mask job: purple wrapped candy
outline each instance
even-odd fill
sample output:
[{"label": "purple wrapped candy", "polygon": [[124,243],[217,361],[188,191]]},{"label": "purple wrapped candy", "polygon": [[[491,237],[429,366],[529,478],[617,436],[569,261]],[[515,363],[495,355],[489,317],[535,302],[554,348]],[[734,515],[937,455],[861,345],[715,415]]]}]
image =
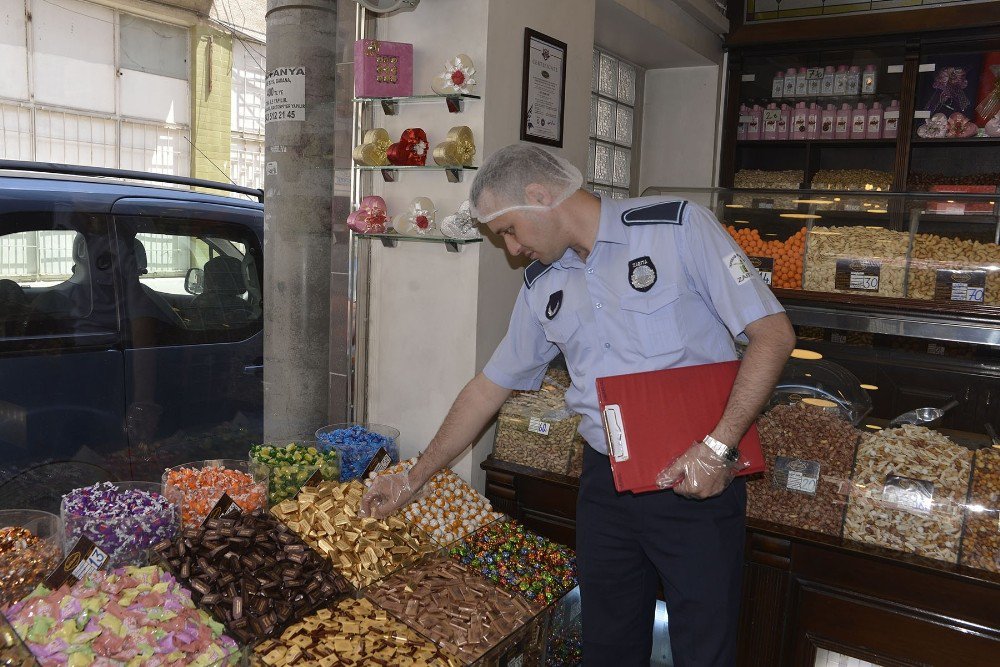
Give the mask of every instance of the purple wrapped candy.
[{"label": "purple wrapped candy", "polygon": [[178,530],[180,517],[178,506],[168,501],[162,494],[162,485],[154,482],[105,482],[73,490],[64,496],[61,505],[61,515],[65,551],[69,551],[82,535],[88,538],[109,555],[108,569],[129,565],[142,566],[148,564],[148,550],[161,541],[171,539]]}]

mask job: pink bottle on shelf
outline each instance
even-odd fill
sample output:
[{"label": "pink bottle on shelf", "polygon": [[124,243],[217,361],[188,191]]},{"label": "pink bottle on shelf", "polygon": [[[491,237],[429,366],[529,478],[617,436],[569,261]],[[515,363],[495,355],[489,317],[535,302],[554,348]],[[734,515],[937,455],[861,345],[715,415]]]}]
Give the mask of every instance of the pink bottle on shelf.
[{"label": "pink bottle on shelf", "polygon": [[790,135],[790,139],[795,140],[803,140],[807,138],[807,130],[808,110],[805,102],[798,102],[792,112]]},{"label": "pink bottle on shelf", "polygon": [[820,120],[820,139],[832,139],[835,137],[836,115],[836,106],[829,103],[821,113]]},{"label": "pink bottle on shelf", "polygon": [[790,99],[795,97],[797,76],[797,72],[796,68],[792,67],[786,70],[784,78],[782,98],[786,98]]},{"label": "pink bottle on shelf", "polygon": [[807,116],[807,124],[806,139],[819,139],[819,127],[821,110],[819,105],[814,102],[809,105]]},{"label": "pink bottle on shelf", "polygon": [[866,105],[860,101],[852,112],[851,119],[850,139],[864,139],[866,135],[867,117],[867,110]]},{"label": "pink bottle on shelf", "polygon": [[894,99],[885,110],[883,117],[883,125],[882,138],[896,138],[898,134],[899,118],[900,114],[899,101]]},{"label": "pink bottle on shelf", "polygon": [[850,137],[851,119],[851,109],[849,104],[844,103],[836,113],[835,122],[835,131],[834,135],[835,139],[847,139]]},{"label": "pink bottle on shelf", "polygon": [[749,123],[747,129],[747,140],[760,140],[762,131],[762,110],[759,105],[755,105],[748,111],[749,119]]},{"label": "pink bottle on shelf", "polygon": [[748,114],[747,107],[741,104],[740,106],[738,118],[737,140],[745,140],[746,138],[748,121]]},{"label": "pink bottle on shelf", "polygon": [[770,103],[763,111],[763,139],[769,141],[777,139],[778,125],[781,112],[776,103]]},{"label": "pink bottle on shelf", "polygon": [[874,102],[871,109],[868,110],[867,117],[867,124],[865,138],[870,139],[879,139],[882,137],[883,121],[883,110],[880,102]]},{"label": "pink bottle on shelf", "polygon": [[781,140],[789,140],[791,119],[791,107],[787,104],[782,104],[780,108],[780,113],[778,123],[777,134],[776,139]]}]

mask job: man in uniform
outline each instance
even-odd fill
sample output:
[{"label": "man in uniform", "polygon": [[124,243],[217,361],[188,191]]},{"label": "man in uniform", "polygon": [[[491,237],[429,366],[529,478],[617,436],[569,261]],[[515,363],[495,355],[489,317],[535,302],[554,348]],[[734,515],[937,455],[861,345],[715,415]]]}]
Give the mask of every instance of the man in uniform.
[{"label": "man in uniform", "polygon": [[[735,475],[736,446],[769,397],[796,339],[783,309],[711,212],[689,201],[668,198],[599,199],[583,189],[579,170],[536,145],[514,144],[493,154],[478,172],[469,195],[477,218],[504,239],[508,253],[532,258],[512,313],[509,331],[484,369],[462,390],[427,450],[409,472],[377,478],[363,500],[361,510],[382,518],[396,511],[440,468],[447,465],[473,441],[513,390],[538,390],[548,364],[561,350],[573,381],[565,397],[568,407],[583,415],[579,430],[588,443],[580,485],[576,523],[583,621],[583,657],[586,665],[649,665],[657,584],[662,582],[676,667],[712,667],[734,665],[744,537],[745,483]],[[595,387],[597,377],[736,360],[735,337],[749,341],[727,407],[715,429],[657,476],[658,485],[673,489],[636,495],[615,492]]]}]

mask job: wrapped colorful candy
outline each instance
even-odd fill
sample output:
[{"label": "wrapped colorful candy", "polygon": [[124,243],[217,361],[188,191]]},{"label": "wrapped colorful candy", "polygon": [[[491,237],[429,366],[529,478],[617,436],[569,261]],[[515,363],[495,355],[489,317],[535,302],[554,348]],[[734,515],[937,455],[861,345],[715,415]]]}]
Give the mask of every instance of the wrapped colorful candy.
[{"label": "wrapped colorful candy", "polygon": [[0,510],[0,555],[0,610],[22,598],[47,577],[60,563],[62,554],[58,517],[47,512],[31,510]]},{"label": "wrapped colorful candy", "polygon": [[[490,502],[476,491],[450,469],[443,469],[436,474],[422,487],[419,497],[402,510],[402,516],[409,522],[415,524],[428,534],[440,545],[448,545],[463,538],[489,523],[501,519],[504,515],[493,511]],[[365,483],[369,487],[373,477],[408,470],[416,463],[416,457],[399,463],[371,476]]]},{"label": "wrapped colorful candy", "polygon": [[528,530],[516,521],[505,521],[491,524],[478,531],[450,550],[451,556],[496,584],[511,591],[518,592],[532,602],[544,605],[557,600],[577,585],[576,562],[575,554],[570,550]]},{"label": "wrapped colorful candy", "polygon": [[261,466],[251,466],[248,461],[236,460],[209,460],[169,468],[163,474],[164,495],[171,502],[180,505],[182,512],[182,523],[184,527],[201,525],[224,494],[228,495],[245,513],[260,509],[266,509],[268,481],[266,469]]},{"label": "wrapped colorful candy", "polygon": [[338,481],[340,477],[340,459],[338,450],[319,451],[314,445],[293,443],[282,446],[256,445],[250,449],[250,461],[266,468],[269,481],[269,504],[274,505],[293,496],[318,469],[324,480]]},{"label": "wrapped colorful candy", "polygon": [[161,484],[148,482],[128,482],[118,483],[105,482],[73,490],[62,497],[61,514],[65,549],[70,551],[80,537],[87,537],[108,555],[108,569],[128,565],[142,566],[148,563],[148,550],[158,542],[172,538],[179,526],[180,516],[178,506],[163,497]]},{"label": "wrapped colorful candy", "polygon": [[345,482],[362,477],[370,463],[380,449],[384,448],[389,454],[393,463],[399,462],[399,455],[397,442],[399,431],[391,427],[375,424],[339,424],[325,427],[317,431],[316,435],[321,451],[335,450],[340,454],[341,470],[340,481]]},{"label": "wrapped colorful candy", "polygon": [[223,626],[193,604],[190,593],[179,585],[171,575],[154,566],[140,568],[128,567],[109,572],[99,571],[72,586],[64,586],[54,592],[41,585],[26,598],[6,611],[8,619],[43,667],[51,665],[174,666],[190,665],[204,667],[219,664],[238,664],[239,651],[235,641],[223,633]]}]

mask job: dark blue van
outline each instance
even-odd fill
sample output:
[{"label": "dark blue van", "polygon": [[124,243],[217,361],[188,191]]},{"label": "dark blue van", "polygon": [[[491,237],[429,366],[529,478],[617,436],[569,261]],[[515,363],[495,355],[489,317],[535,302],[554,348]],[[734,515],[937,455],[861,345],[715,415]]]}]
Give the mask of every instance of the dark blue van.
[{"label": "dark blue van", "polygon": [[[263,218],[262,191],[194,179],[96,168],[0,161],[0,508],[35,508],[58,512],[60,495],[73,488],[103,480],[159,480],[165,467],[208,458],[245,458],[249,444],[261,438],[263,397]],[[145,184],[152,182],[228,191],[244,198]]]}]

